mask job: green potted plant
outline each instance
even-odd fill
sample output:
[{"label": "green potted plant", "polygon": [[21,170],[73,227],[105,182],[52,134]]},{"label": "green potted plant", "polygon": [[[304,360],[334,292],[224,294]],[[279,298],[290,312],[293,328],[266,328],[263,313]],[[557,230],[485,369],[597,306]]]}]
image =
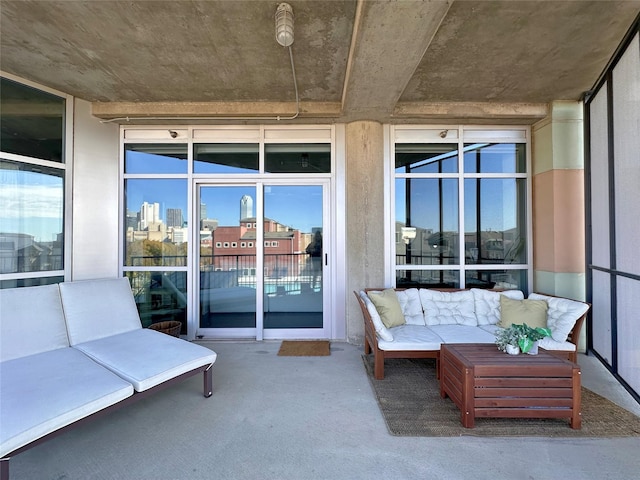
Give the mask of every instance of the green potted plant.
[{"label": "green potted plant", "polygon": [[507,328],[501,329],[496,332],[496,344],[499,350],[513,354],[517,353],[517,348],[524,353],[537,354],[537,342],[541,339],[551,335],[551,331],[547,328],[539,327],[532,328],[525,323],[522,324],[513,324]]},{"label": "green potted plant", "polygon": [[499,350],[511,354],[519,354],[519,348],[518,341],[519,339],[518,330],[512,325],[511,327],[498,329],[495,333],[496,337],[495,342]]}]

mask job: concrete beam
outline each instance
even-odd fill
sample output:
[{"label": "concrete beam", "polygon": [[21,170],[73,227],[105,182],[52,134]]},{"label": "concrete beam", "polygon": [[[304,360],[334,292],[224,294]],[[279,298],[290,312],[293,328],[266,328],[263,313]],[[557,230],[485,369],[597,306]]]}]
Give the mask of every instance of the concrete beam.
[{"label": "concrete beam", "polygon": [[358,2],[342,98],[343,111],[348,112],[350,118],[378,119],[390,114],[418,66],[449,7],[450,1],[436,1],[368,2],[360,0]]},{"label": "concrete beam", "polygon": [[395,119],[419,119],[423,118],[442,119],[468,119],[517,120],[521,120],[525,123],[531,123],[547,117],[549,113],[549,105],[545,103],[501,103],[479,102],[435,102],[431,103],[399,103],[392,114]]},{"label": "concrete beam", "polygon": [[[190,117],[195,118],[218,117],[232,118],[243,117],[251,118],[283,116],[289,117],[296,114],[296,102],[94,102],[92,106],[92,114],[98,118],[109,119],[128,117],[134,118],[153,117]],[[301,102],[299,116],[319,118],[340,116],[341,111],[339,102]]]}]

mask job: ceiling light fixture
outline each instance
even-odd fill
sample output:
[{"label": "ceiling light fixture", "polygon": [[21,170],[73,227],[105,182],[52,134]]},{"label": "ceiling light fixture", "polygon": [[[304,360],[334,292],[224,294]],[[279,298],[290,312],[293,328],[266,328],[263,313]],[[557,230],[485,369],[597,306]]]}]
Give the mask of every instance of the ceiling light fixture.
[{"label": "ceiling light fixture", "polygon": [[287,3],[280,3],[277,8],[275,15],[275,23],[276,39],[279,44],[284,47],[288,47],[292,45],[294,41],[294,16],[292,7]]}]

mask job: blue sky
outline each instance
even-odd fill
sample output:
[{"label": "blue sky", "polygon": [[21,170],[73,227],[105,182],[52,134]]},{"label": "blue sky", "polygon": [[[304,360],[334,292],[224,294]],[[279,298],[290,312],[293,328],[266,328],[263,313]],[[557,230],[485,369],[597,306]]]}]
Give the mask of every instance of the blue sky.
[{"label": "blue sky", "polygon": [[[265,215],[281,223],[308,233],[322,224],[322,186],[265,186]],[[128,179],[127,183],[126,200],[128,210],[138,212],[143,202],[159,203],[161,219],[166,222],[166,208],[181,208],[186,221],[187,215],[187,179]],[[253,217],[256,213],[256,188],[249,186],[216,186],[201,188],[201,202],[207,206],[207,218],[217,219],[220,225],[238,225],[240,214],[240,200],[244,194],[253,198]]]}]

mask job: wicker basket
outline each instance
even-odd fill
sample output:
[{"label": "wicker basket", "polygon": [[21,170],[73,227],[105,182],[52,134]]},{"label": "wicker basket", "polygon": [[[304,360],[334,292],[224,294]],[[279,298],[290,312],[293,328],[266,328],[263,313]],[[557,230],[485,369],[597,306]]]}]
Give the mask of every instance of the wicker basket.
[{"label": "wicker basket", "polygon": [[156,323],[152,324],[147,328],[154,330],[176,337],[179,337],[182,325],[182,323],[178,321],[163,321]]}]

